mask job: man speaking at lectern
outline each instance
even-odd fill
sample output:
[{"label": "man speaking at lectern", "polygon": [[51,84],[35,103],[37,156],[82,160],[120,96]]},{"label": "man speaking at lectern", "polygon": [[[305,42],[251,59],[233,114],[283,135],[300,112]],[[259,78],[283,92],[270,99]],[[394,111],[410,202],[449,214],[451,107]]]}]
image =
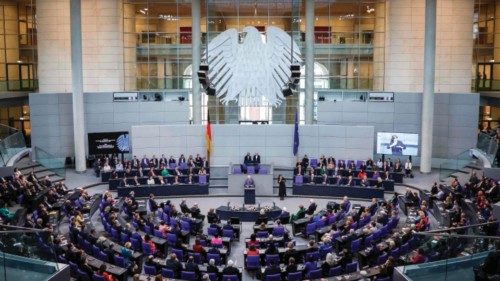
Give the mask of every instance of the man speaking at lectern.
[{"label": "man speaking at lectern", "polygon": [[247,188],[255,188],[254,180],[252,179],[250,175],[247,175],[247,177],[244,183],[244,187]]}]

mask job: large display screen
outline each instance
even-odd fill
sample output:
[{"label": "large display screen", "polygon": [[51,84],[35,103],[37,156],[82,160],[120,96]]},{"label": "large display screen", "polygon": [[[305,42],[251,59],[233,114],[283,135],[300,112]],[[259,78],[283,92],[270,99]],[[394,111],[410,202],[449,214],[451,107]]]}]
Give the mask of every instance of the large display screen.
[{"label": "large display screen", "polygon": [[130,149],[129,138],[129,132],[125,131],[121,132],[113,132],[91,133],[88,134],[88,140],[89,154],[94,155],[99,154],[128,153]]},{"label": "large display screen", "polygon": [[414,156],[418,155],[419,135],[417,134],[400,133],[378,132],[377,135],[377,154],[396,155],[394,156],[410,155]]}]

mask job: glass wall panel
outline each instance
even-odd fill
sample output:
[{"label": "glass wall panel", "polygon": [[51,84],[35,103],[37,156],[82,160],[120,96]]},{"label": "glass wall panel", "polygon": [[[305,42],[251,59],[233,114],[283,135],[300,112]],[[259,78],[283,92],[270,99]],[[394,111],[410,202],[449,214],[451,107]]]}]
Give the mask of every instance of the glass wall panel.
[{"label": "glass wall panel", "polygon": [[[315,42],[315,89],[370,90],[383,90],[385,34],[385,0],[342,0],[334,1],[320,0],[315,2],[314,38]],[[126,90],[154,90],[184,88],[191,89],[192,77],[197,70],[191,69],[191,1],[144,0],[140,1],[124,0],[124,66]],[[266,26],[276,26],[290,34],[300,47],[304,60],[305,20],[305,0],[251,0],[207,0],[201,2],[201,17],[202,45],[203,50],[213,38],[225,30],[235,28],[239,33],[247,26],[254,26],[265,35]],[[241,122],[264,121],[270,123],[293,123],[295,114],[299,111],[299,118],[303,123],[304,89],[304,72],[297,93],[288,97],[278,106],[244,107],[240,108],[235,104],[222,104],[219,98],[202,94],[202,120],[206,122],[209,113],[211,122],[232,124]],[[316,108],[317,98],[314,102]]]}]

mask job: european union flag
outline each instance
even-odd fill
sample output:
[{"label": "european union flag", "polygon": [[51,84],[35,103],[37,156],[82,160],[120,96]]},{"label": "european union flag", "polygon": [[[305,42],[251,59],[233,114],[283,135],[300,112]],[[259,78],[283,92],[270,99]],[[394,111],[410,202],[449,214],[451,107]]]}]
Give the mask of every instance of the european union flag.
[{"label": "european union flag", "polygon": [[294,156],[296,156],[298,151],[299,144],[299,140],[298,119],[297,111],[295,115],[294,136],[293,153]]}]

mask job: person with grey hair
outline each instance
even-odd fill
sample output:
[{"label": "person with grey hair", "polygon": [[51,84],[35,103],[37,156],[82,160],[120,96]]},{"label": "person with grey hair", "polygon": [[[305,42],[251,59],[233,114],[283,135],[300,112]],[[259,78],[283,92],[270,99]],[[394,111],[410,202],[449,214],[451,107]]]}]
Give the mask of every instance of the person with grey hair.
[{"label": "person with grey hair", "polygon": [[218,273],[218,269],[215,265],[215,261],[214,259],[210,259],[208,263],[207,269],[207,273],[216,273],[216,274]]},{"label": "person with grey hair", "polygon": [[240,273],[238,268],[234,267],[234,262],[231,260],[230,259],[227,263],[226,267],[223,269],[222,274],[223,275],[234,275],[239,276],[239,272]]}]

